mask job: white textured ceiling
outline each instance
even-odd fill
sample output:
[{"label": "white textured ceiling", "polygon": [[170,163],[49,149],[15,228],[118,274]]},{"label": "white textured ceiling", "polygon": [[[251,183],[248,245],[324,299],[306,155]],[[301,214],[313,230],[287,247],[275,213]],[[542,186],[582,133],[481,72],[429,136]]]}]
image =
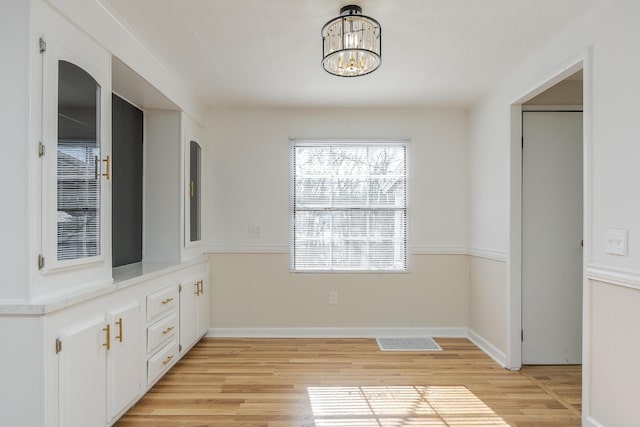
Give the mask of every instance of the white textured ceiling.
[{"label": "white textured ceiling", "polygon": [[[452,105],[465,106],[472,103],[500,80],[510,68],[518,64],[600,0],[362,0],[354,1],[332,0],[101,0],[165,63],[210,106],[399,107]],[[321,68],[321,44],[320,29],[325,22],[339,14],[340,7],[352,3],[361,5],[364,14],[377,19],[382,25],[382,67],[370,75],[354,78],[341,78],[330,75]]]}]

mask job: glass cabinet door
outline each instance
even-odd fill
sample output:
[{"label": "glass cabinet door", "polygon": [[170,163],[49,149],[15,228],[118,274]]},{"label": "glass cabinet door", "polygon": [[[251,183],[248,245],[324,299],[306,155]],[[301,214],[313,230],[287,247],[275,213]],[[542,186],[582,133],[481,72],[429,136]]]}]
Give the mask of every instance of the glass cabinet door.
[{"label": "glass cabinet door", "polygon": [[75,277],[79,280],[110,280],[110,254],[106,249],[110,244],[110,236],[105,237],[105,227],[111,216],[108,207],[110,191],[110,160],[109,153],[110,141],[104,127],[109,124],[110,96],[110,87],[102,68],[57,44],[49,43],[44,60],[43,77],[43,149],[41,154],[42,182],[42,256],[42,263],[37,266],[44,274],[69,270],[67,275],[57,275],[54,281],[61,286],[72,283]]},{"label": "glass cabinet door", "polygon": [[200,189],[201,179],[201,147],[196,141],[190,141],[189,148],[189,176],[190,180],[189,187],[189,242],[201,241],[201,193]]},{"label": "glass cabinet door", "polygon": [[99,256],[101,251],[100,236],[101,199],[100,182],[101,177],[100,166],[100,86],[86,71],[68,61],[58,61],[57,152],[57,208],[56,212],[57,230],[56,237],[57,245],[56,252],[58,261],[71,260]]}]

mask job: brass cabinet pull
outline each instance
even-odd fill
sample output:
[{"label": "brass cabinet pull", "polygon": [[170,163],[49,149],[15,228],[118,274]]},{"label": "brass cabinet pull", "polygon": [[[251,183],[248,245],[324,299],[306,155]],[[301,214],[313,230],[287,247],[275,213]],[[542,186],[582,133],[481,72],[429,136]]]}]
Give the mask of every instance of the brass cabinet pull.
[{"label": "brass cabinet pull", "polygon": [[119,318],[119,320],[115,322],[119,327],[119,336],[118,334],[115,338],[119,340],[119,342],[123,342],[123,319],[121,318]]},{"label": "brass cabinet pull", "polygon": [[110,342],[111,336],[110,338],[111,333],[110,324],[107,324],[105,328],[104,328],[101,330],[106,332],[106,342],[102,344],[108,350],[110,350]]},{"label": "brass cabinet pull", "polygon": [[204,294],[204,291],[203,280],[199,280],[199,290],[200,294]]},{"label": "brass cabinet pull", "polygon": [[110,157],[108,154],[105,159],[101,160],[106,163],[106,173],[103,173],[102,176],[105,176],[107,181],[111,180],[110,179]]},{"label": "brass cabinet pull", "polygon": [[174,355],[171,355],[167,357],[162,363],[162,365],[166,366],[169,362],[173,359]]},{"label": "brass cabinet pull", "polygon": [[162,301],[161,304],[165,305],[171,302],[172,300],[173,302],[173,298],[171,297],[169,298],[168,298]]},{"label": "brass cabinet pull", "polygon": [[192,199],[195,195],[195,183],[192,179],[192,181],[190,181],[190,197],[192,197]]},{"label": "brass cabinet pull", "polygon": [[167,328],[163,331],[162,330],[162,334],[165,335],[172,331],[175,328],[172,326]]}]

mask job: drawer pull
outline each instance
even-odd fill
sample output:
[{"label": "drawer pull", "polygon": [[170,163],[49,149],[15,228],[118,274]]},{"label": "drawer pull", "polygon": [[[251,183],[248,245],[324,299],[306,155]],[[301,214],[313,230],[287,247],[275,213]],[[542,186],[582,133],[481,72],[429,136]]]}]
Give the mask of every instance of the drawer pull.
[{"label": "drawer pull", "polygon": [[175,299],[171,297],[169,298],[168,298],[162,301],[161,304],[165,305],[173,301]]},{"label": "drawer pull", "polygon": [[172,359],[173,359],[174,355],[171,355],[167,357],[162,363],[162,365],[166,366]]},{"label": "drawer pull", "polygon": [[172,326],[170,327],[169,327],[162,331],[162,334],[165,335],[172,331],[175,328]]}]

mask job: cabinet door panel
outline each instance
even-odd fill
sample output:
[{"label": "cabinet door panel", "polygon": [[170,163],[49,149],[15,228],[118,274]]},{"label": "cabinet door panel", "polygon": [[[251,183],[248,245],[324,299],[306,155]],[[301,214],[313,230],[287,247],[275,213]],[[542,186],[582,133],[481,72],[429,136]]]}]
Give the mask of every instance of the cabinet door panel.
[{"label": "cabinet door panel", "polygon": [[109,419],[111,420],[117,415],[140,394],[141,386],[141,362],[144,355],[140,304],[136,301],[108,313],[107,318],[112,330],[111,350],[107,353],[108,403]]},{"label": "cabinet door panel", "polygon": [[197,298],[197,330],[196,332],[198,338],[207,332],[209,327],[209,297],[210,299],[209,291],[208,280],[202,278],[201,289],[200,295]]},{"label": "cabinet door panel", "polygon": [[[43,58],[42,78],[43,90],[42,124],[43,154],[40,158],[41,202],[41,246],[39,272],[49,277],[38,277],[47,282],[46,292],[77,286],[84,282],[111,280],[111,253],[105,250],[111,246],[110,228],[111,218],[109,203],[110,199],[110,136],[107,128],[111,121],[110,116],[111,103],[110,90],[109,55],[100,49],[88,50],[85,43],[56,38],[50,33],[47,43],[47,51]],[[53,289],[52,284],[59,288]]]},{"label": "cabinet door panel", "polygon": [[106,380],[105,369],[106,347],[102,346],[106,342],[105,321],[102,315],[60,332],[59,337],[62,343],[62,350],[59,354],[59,400],[60,426],[73,427],[100,426],[106,425]]},{"label": "cabinet door panel", "polygon": [[186,351],[196,340],[197,305],[197,301],[198,285],[196,280],[190,280],[182,283],[182,290],[180,294],[180,344],[182,347],[182,351]]}]

